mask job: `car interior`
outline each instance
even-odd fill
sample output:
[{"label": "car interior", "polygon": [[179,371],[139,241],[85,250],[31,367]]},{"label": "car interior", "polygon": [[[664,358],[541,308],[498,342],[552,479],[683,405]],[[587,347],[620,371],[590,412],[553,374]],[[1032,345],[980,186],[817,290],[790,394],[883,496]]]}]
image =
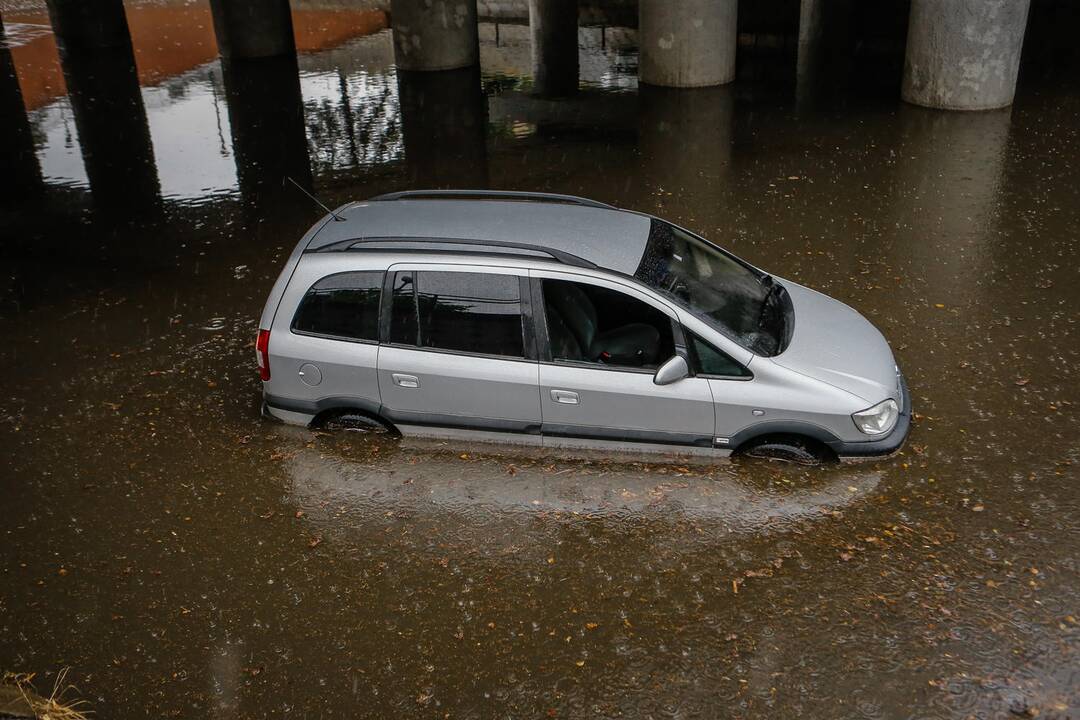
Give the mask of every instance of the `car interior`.
[{"label": "car interior", "polygon": [[655,368],[675,354],[670,318],[658,310],[625,294],[595,285],[558,280],[545,279],[542,283],[549,338],[553,359],[628,367]]}]

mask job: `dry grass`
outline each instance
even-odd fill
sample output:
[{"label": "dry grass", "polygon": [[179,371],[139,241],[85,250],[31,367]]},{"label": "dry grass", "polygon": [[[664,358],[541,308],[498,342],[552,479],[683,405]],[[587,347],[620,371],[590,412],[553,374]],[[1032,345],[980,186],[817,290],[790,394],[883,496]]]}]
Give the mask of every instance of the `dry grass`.
[{"label": "dry grass", "polygon": [[35,674],[31,673],[4,673],[2,682],[18,689],[24,701],[38,720],[87,720],[92,712],[84,707],[89,703],[84,700],[67,701],[64,697],[69,691],[77,691],[73,685],[64,683],[69,669],[64,667],[58,674],[49,697],[45,698],[35,693],[32,682]]}]

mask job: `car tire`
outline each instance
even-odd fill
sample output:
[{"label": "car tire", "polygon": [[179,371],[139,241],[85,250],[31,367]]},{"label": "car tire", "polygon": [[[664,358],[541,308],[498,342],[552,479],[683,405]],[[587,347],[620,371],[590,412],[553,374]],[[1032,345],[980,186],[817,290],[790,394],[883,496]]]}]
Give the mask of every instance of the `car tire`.
[{"label": "car tire", "polygon": [[808,465],[816,465],[834,460],[835,456],[827,447],[813,440],[797,436],[768,436],[760,439],[751,440],[738,451],[737,455]]},{"label": "car tire", "polygon": [[330,432],[346,431],[373,434],[381,434],[396,435],[401,434],[392,425],[378,418],[370,416],[360,412],[344,410],[346,411],[336,411],[318,419],[313,425],[323,430]]}]

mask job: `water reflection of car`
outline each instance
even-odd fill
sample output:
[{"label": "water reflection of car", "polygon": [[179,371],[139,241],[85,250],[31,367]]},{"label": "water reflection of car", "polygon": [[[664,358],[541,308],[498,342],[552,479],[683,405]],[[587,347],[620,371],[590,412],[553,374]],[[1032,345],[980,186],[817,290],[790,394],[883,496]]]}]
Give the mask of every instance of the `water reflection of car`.
[{"label": "water reflection of car", "polygon": [[260,324],[257,348],[266,412],[284,421],[304,425],[375,423],[395,432],[561,446],[727,454],[735,452],[806,461],[887,455],[900,448],[908,432],[912,408],[904,380],[883,335],[855,310],[820,293],[763,272],[692,233],[651,216],[569,196],[481,191],[417,191],[397,193],[346,205],[320,220],[300,241],[270,293]]}]

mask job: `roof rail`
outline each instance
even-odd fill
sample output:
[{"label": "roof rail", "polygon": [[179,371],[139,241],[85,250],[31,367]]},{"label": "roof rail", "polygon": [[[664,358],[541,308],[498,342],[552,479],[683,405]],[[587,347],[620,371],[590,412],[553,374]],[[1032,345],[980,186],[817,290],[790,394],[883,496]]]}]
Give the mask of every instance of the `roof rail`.
[{"label": "roof rail", "polygon": [[459,190],[433,189],[431,190],[410,190],[389,193],[370,198],[371,201],[389,201],[405,199],[431,198],[436,199],[462,199],[473,198],[564,203],[602,209],[617,210],[614,206],[594,200],[571,195],[538,192],[491,190]]},{"label": "roof rail", "polygon": [[[354,250],[377,249],[381,248],[364,248],[363,245],[446,245],[469,246],[525,250],[530,252],[546,254],[555,260],[564,264],[583,268],[596,269],[597,265],[573,254],[544,246],[506,241],[469,239],[413,237],[367,237],[339,241],[316,249],[310,252],[337,252]],[[405,248],[409,250],[421,250],[424,248]],[[484,252],[479,249],[472,252]]]}]

